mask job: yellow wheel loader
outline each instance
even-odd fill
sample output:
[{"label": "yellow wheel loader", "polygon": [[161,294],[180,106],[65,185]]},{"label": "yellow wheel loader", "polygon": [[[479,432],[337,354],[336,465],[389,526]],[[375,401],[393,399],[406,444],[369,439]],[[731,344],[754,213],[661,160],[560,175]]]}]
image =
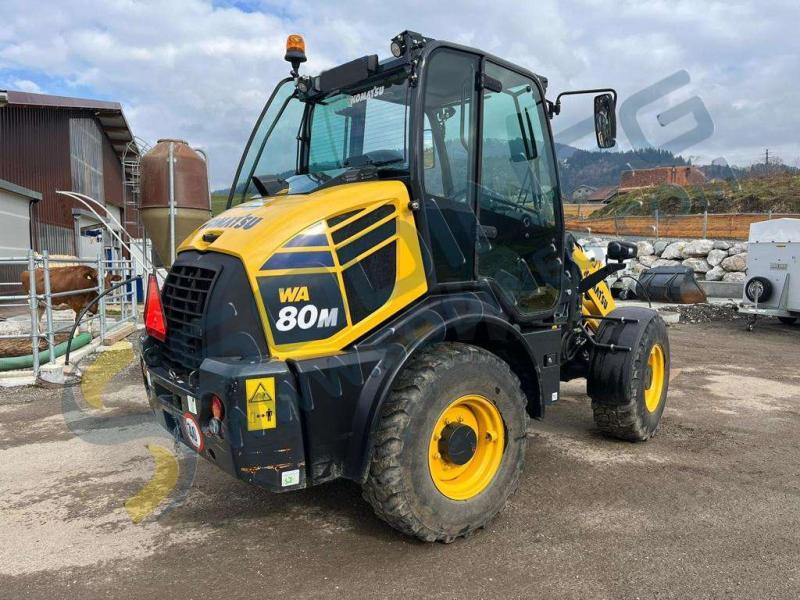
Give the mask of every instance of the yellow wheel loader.
[{"label": "yellow wheel loader", "polygon": [[[606,265],[589,260],[565,229],[550,121],[560,111],[562,94],[553,101],[546,99],[546,78],[485,52],[406,31],[391,40],[392,57],[365,56],[310,77],[297,72],[306,55],[301,36],[291,36],[286,49],[292,76],[278,83],[251,134],[231,188],[227,211],[211,219],[183,241],[162,289],[150,277],[141,364],[156,420],[188,446],[235,477],[276,492],[295,490],[342,478],[358,482],[377,515],[398,530],[423,540],[448,542],[484,526],[503,506],[517,485],[524,462],[529,418],[542,419],[548,406],[558,402],[560,381],[585,376],[597,426],[612,436],[633,441],[647,440],[657,429],[667,394],[670,354],[665,324],[655,311],[616,307],[604,279],[637,253],[632,244],[611,243]],[[597,140],[601,148],[615,145],[615,91],[583,90],[593,94]]]}]

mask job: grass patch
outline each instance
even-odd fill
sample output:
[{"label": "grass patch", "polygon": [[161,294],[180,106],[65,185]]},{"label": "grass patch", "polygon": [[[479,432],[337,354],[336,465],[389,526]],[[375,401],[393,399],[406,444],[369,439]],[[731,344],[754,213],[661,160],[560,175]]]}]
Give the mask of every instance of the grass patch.
[{"label": "grass patch", "polygon": [[626,216],[642,216],[653,215],[657,208],[661,214],[694,214],[703,213],[706,209],[712,214],[735,213],[800,213],[800,175],[781,174],[768,177],[755,177],[734,181],[719,181],[684,188],[666,185],[623,193],[605,207],[593,213],[591,217]]},{"label": "grass patch", "polygon": [[226,208],[228,197],[228,193],[220,194],[216,193],[212,193],[211,198],[211,206],[212,216],[215,216],[226,210]]}]

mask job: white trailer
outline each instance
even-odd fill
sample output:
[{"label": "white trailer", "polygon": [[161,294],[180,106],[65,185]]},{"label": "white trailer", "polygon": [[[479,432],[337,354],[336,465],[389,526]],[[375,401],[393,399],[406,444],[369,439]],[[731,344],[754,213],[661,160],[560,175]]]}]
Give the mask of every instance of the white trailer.
[{"label": "white trailer", "polygon": [[758,316],[773,316],[788,324],[794,324],[800,317],[800,219],[783,218],[754,223],[750,227],[747,261],[747,277],[744,287],[743,297],[739,310],[744,313],[753,315],[747,328],[751,329]]}]

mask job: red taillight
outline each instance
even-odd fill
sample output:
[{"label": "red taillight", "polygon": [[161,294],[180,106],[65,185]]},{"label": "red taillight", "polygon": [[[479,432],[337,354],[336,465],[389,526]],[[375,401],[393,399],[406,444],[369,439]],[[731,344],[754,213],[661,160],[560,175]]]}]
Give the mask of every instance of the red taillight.
[{"label": "red taillight", "polygon": [[148,276],[148,284],[144,312],[144,317],[146,334],[162,342],[166,341],[166,335],[167,331],[165,318],[156,276],[152,274]]},{"label": "red taillight", "polygon": [[216,419],[221,421],[224,416],[224,407],[222,402],[220,398],[216,395],[212,395],[211,406],[211,410],[212,416]]}]

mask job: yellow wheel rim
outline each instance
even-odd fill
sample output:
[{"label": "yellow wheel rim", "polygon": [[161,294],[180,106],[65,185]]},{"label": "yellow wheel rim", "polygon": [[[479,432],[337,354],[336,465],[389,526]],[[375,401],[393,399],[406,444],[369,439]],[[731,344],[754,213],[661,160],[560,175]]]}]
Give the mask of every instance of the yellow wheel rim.
[{"label": "yellow wheel rim", "polygon": [[[485,397],[478,395],[465,395],[448,405],[437,420],[431,435],[428,460],[431,477],[438,490],[447,497],[454,500],[467,500],[481,493],[492,481],[500,467],[505,446],[505,430],[502,417],[496,406]],[[454,447],[458,442],[458,448],[452,448],[446,444],[451,440]],[[465,440],[467,440],[467,450],[463,453]]]},{"label": "yellow wheel rim", "polygon": [[658,344],[652,347],[647,363],[646,386],[644,394],[645,406],[648,412],[652,413],[656,411],[660,403],[665,381],[665,360],[663,348]]}]

